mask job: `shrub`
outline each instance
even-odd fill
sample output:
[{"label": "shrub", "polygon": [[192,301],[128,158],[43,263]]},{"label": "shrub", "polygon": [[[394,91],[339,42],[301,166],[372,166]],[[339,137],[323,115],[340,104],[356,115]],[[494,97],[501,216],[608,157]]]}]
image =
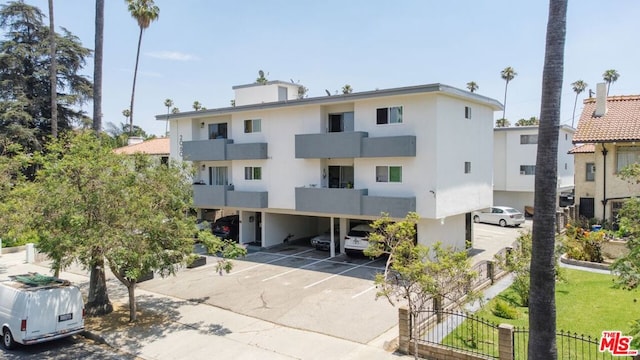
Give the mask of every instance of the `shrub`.
[{"label": "shrub", "polygon": [[563,245],[563,249],[569,258],[577,260],[602,263],[604,259],[602,253],[602,244],[605,240],[605,231],[590,231],[568,224],[562,241]]},{"label": "shrub", "polygon": [[496,299],[493,307],[492,312],[495,316],[506,319],[517,319],[519,316],[518,310],[514,307],[508,303],[500,299]]}]

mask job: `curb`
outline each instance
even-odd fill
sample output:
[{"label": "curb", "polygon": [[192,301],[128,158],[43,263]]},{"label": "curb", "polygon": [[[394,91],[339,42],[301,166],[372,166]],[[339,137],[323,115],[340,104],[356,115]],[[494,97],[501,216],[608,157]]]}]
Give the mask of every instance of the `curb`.
[{"label": "curb", "polygon": [[571,259],[566,256],[566,254],[562,254],[559,260],[563,263],[576,266],[584,267],[594,269],[609,271],[611,270],[608,264],[598,263],[589,262],[585,261]]}]

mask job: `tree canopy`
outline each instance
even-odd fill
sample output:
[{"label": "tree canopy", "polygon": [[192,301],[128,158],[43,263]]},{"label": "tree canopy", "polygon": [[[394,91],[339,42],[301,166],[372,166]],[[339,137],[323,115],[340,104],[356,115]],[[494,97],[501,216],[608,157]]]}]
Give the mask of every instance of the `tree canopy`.
[{"label": "tree canopy", "polygon": [[[40,149],[46,141],[46,137],[51,133],[51,84],[49,71],[51,64],[49,27],[43,23],[43,13],[36,7],[26,4],[22,1],[13,1],[0,6],[0,27],[4,34],[4,38],[0,43],[0,132],[1,136],[24,146],[27,151]],[[82,46],[80,40],[66,29],[62,28],[62,34],[56,34],[57,85],[58,127],[62,131],[82,122],[86,114],[77,107],[87,102],[92,96],[92,82],[80,73],[92,51]]]}]

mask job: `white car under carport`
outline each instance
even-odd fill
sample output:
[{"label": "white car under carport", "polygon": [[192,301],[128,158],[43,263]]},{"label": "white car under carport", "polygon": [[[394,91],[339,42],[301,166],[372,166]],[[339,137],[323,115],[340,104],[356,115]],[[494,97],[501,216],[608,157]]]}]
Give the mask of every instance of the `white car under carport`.
[{"label": "white car under carport", "polygon": [[473,221],[477,223],[481,222],[499,225],[503,227],[508,226],[519,226],[525,222],[525,219],[523,214],[514,208],[502,206],[494,206],[480,211],[478,211],[473,213]]}]

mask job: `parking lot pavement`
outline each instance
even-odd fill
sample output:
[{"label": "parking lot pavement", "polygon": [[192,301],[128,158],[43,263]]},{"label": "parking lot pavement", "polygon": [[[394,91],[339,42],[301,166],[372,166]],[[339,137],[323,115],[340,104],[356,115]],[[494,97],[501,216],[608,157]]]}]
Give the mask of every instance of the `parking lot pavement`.
[{"label": "parking lot pavement", "polygon": [[503,248],[512,246],[519,235],[524,232],[531,230],[532,224],[531,220],[526,220],[524,224],[519,227],[501,227],[497,225],[480,223],[473,223],[473,230],[474,234],[473,247],[469,252],[472,258],[472,263],[477,263],[484,260],[493,260],[495,254]]},{"label": "parking lot pavement", "polygon": [[214,271],[215,258],[209,257],[207,266],[182,271],[175,277],[151,280],[140,284],[141,289],[182,298],[187,294],[188,299],[213,305],[239,313],[286,326],[325,334],[365,344],[397,325],[397,309],[390,305],[386,299],[376,300],[373,280],[376,274],[384,269],[384,259],[372,260],[366,257],[352,258],[341,255],[331,258],[328,252],[316,250],[305,245],[286,245],[278,248],[252,253],[240,260],[234,260],[234,268],[229,274],[217,275]]}]

